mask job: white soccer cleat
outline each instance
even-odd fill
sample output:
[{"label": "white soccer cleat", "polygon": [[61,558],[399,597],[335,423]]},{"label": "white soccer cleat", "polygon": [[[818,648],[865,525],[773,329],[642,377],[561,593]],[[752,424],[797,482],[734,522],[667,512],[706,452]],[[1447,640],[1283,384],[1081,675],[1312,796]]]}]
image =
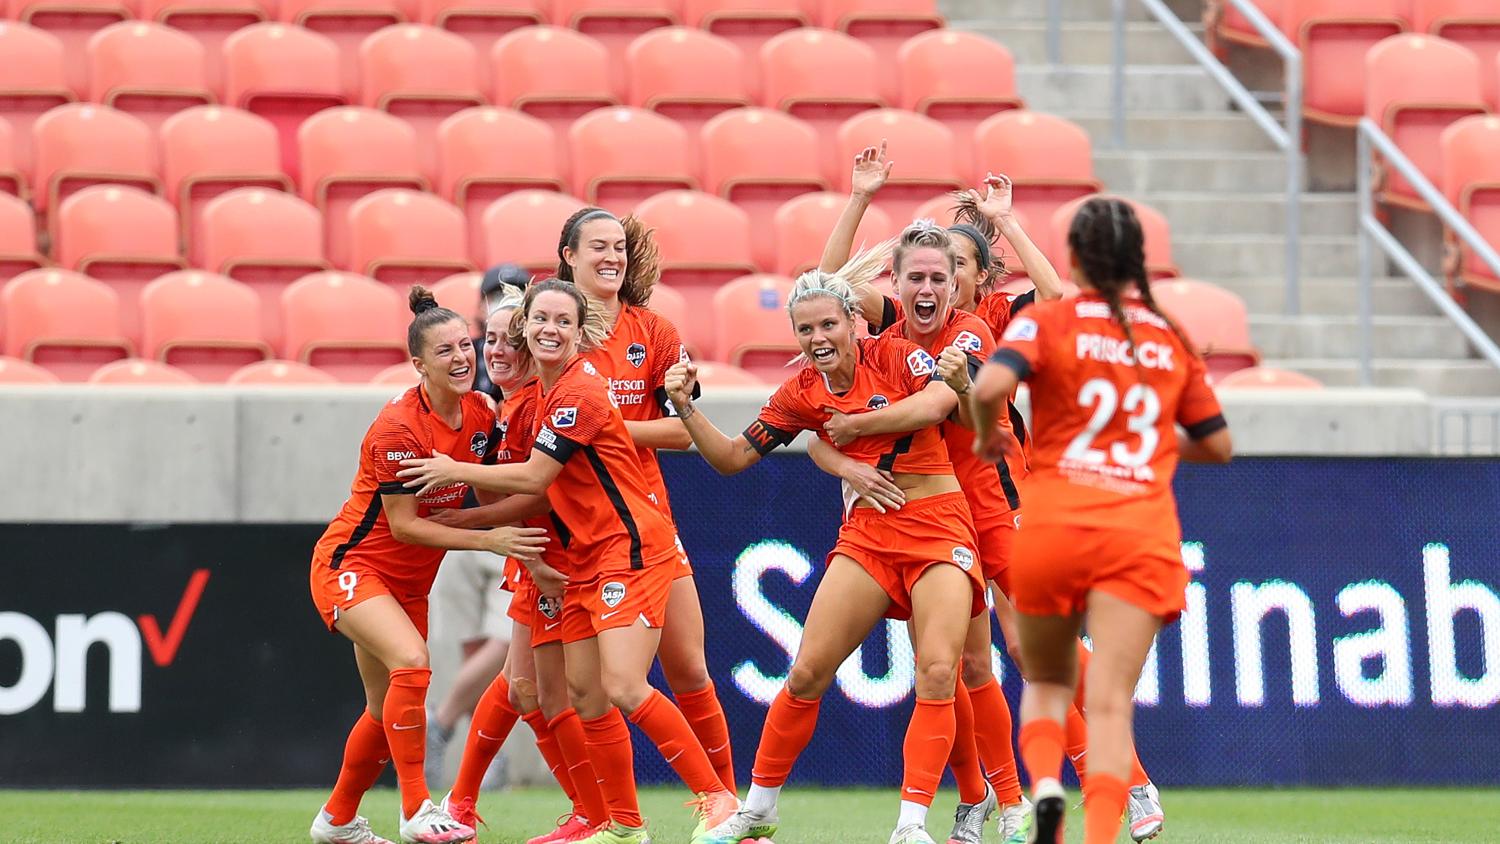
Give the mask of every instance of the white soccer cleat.
[{"label": "white soccer cleat", "polygon": [[923,825],[914,823],[900,827],[893,832],[888,844],[935,844]]},{"label": "white soccer cleat", "polygon": [[474,829],[453,819],[448,813],[428,800],[424,800],[415,814],[409,819],[403,817],[400,826],[400,837],[403,844],[452,844],[474,840],[475,835]]},{"label": "white soccer cleat", "polygon": [[312,824],[310,831],[311,840],[317,844],[395,844],[373,833],[366,817],[356,815],[350,822],[342,825],[332,824],[332,816],[325,810],[320,809]]},{"label": "white soccer cleat", "polygon": [[1023,796],[1020,802],[1007,807],[1002,810],[998,821],[998,828],[1000,839],[1003,844],[1026,844],[1033,823],[1032,804]]},{"label": "white soccer cleat", "polygon": [[741,808],[720,824],[708,829],[698,837],[693,838],[696,844],[736,844],[743,841],[750,841],[760,838],[772,838],[778,830],[779,820],[775,808],[764,814],[756,814]]},{"label": "white soccer cleat", "polygon": [[1144,785],[1131,788],[1128,795],[1127,810],[1131,836],[1134,842],[1142,842],[1153,838],[1160,834],[1164,825],[1164,814],[1158,790],[1154,784],[1149,782]]},{"label": "white soccer cleat", "polygon": [[984,825],[998,808],[998,798],[992,787],[986,782],[986,795],[979,803],[972,804],[962,803],[957,805],[953,830],[950,834],[947,844],[982,844]]}]

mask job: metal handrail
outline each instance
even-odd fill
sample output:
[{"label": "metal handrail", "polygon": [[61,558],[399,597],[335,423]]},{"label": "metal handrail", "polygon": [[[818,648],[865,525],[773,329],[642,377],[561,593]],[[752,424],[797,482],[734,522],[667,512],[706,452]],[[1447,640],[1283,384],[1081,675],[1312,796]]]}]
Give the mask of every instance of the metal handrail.
[{"label": "metal handrail", "polygon": [[1446,198],[1381,129],[1372,119],[1361,118],[1357,131],[1358,227],[1360,358],[1362,384],[1369,386],[1373,380],[1373,261],[1372,244],[1379,245],[1389,260],[1395,263],[1459,329],[1480,354],[1500,369],[1500,348],[1448,293],[1446,287],[1432,276],[1378,219],[1375,213],[1373,179],[1374,154],[1378,152],[1384,163],[1405,178],[1445,225],[1480,257],[1496,275],[1500,277],[1500,255],[1449,202]]}]

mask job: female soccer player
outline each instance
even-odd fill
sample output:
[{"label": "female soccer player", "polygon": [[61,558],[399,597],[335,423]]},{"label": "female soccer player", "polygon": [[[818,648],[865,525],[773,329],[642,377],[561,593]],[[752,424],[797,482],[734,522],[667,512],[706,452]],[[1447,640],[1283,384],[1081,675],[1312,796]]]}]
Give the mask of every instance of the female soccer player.
[{"label": "female soccer player", "polygon": [[445,549],[483,550],[520,559],[537,559],[546,542],[543,530],[507,527],[481,532],[454,529],[422,518],[435,509],[459,507],[467,489],[460,483],[437,485],[413,494],[396,475],[403,457],[440,453],[452,461],[477,462],[486,450],[492,415],[487,397],[472,391],[475,357],[465,318],[439,306],[426,288],[412,287],[407,343],[421,382],[384,407],[362,442],[359,468],[348,500],[316,545],[309,577],[313,600],[326,624],[351,640],[369,706],[350,733],[338,782],[310,829],[312,839],[323,844],[382,844],[357,809],[361,797],[373,784],[388,759],[394,761],[401,793],[400,840],[424,844],[469,841],[475,833],[431,803],[423,774],[426,694],[430,678],[426,642],[428,594]]},{"label": "female soccer player", "polygon": [[[1074,275],[1083,291],[1078,297],[1037,305],[1011,323],[995,355],[970,389],[968,369],[957,355],[948,354],[941,371],[967,405],[977,428],[976,451],[987,460],[997,459],[1005,445],[992,426],[1019,380],[1030,383],[1036,429],[1026,526],[1016,537],[1011,583],[1029,681],[1022,698],[1021,754],[1033,782],[1036,842],[1060,843],[1065,801],[1059,780],[1065,739],[1063,722],[1077,682],[1076,639],[1085,621],[1096,645],[1086,682],[1089,733],[1088,798],[1085,805],[1085,844],[1114,842],[1128,800],[1133,690],[1157,630],[1181,613],[1188,576],[1180,557],[1180,530],[1170,484],[1178,459],[1227,463],[1231,454],[1230,435],[1199,358],[1153,300],[1144,265],[1142,231],[1133,210],[1121,200],[1095,199],[1084,204],[1067,233]],[[1187,435],[1180,442],[1173,423],[1182,425]]]},{"label": "female soccer player", "polygon": [[[707,840],[720,844],[775,834],[777,795],[814,730],[820,700],[841,664],[883,617],[912,618],[917,660],[916,707],[907,733],[900,813],[891,844],[930,844],[924,820],[951,749],[955,726],[953,698],[958,661],[969,619],[984,610],[970,513],[936,426],[906,435],[863,436],[842,447],[846,455],[888,473],[906,502],[899,511],[883,512],[854,499],[806,619],[802,640],[784,687],[769,708],[755,762],[753,784],[743,808],[724,824],[710,829]],[[809,364],[781,386],[745,432],[731,440],[695,409],[696,366],[685,360],[668,371],[667,393],[704,458],[722,474],[741,472],[806,429],[822,435],[831,410],[848,413],[915,395],[940,420],[958,405],[952,390],[932,382],[932,357],[914,344],[895,336],[856,341],[854,293],[848,279],[867,280],[885,267],[885,250],[878,250],[831,275],[816,270],[800,276],[787,303],[792,325]]]},{"label": "female soccer player", "polygon": [[[637,801],[630,738],[621,710],[648,735],[691,790],[699,795],[700,829],[723,822],[738,806],[734,795],[726,790],[682,713],[646,680],[656,654],[669,596],[681,559],[672,526],[651,497],[651,488],[623,418],[597,368],[579,355],[580,326],[588,319],[588,301],[575,285],[550,279],[529,287],[513,332],[523,334],[528,354],[538,369],[535,443],[525,463],[489,466],[456,461],[444,456],[406,460],[401,475],[410,487],[425,489],[456,483],[505,494],[546,494],[553,510],[571,534],[562,609],[565,660],[570,697],[583,722],[588,751],[611,815],[585,842],[589,844],[646,844],[649,840]],[[527,562],[544,595],[552,588],[534,560]]]},{"label": "female soccer player", "polygon": [[[676,532],[667,491],[656,453],[657,449],[686,449],[692,442],[665,397],[663,382],[667,368],[687,356],[675,325],[646,307],[658,278],[656,248],[648,230],[632,216],[621,220],[601,208],[584,208],[573,215],[563,226],[558,245],[558,278],[574,283],[599,306],[610,329],[607,341],[584,355],[608,380],[634,442],[654,499]],[[705,660],[703,615],[689,559],[684,550],[672,587],[659,652],[663,675],[723,783],[732,791],[736,790],[729,729]]]}]

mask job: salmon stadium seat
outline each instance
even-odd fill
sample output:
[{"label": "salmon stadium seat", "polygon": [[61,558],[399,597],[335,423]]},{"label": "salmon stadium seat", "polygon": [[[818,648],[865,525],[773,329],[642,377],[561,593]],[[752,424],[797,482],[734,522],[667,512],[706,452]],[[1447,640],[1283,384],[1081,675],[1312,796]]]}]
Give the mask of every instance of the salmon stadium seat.
[{"label": "salmon stadium seat", "polygon": [[480,64],[478,54],[466,39],[444,30],[419,24],[404,24],[385,28],[369,36],[360,46],[363,105],[380,109],[404,119],[415,130],[423,160],[424,171],[430,180],[436,181],[438,164],[436,139],[439,123],[461,110],[486,103],[480,89]]},{"label": "salmon stadium seat", "polygon": [[235,371],[227,380],[227,384],[238,386],[261,386],[282,387],[325,386],[339,383],[331,374],[296,361],[278,360],[266,360],[249,364]]},{"label": "salmon stadium seat", "polygon": [[359,45],[367,36],[387,26],[404,22],[407,17],[398,0],[279,0],[278,20],[288,23],[294,23],[328,37],[337,44],[340,60],[342,94],[353,98],[359,90]]},{"label": "salmon stadium seat", "polygon": [[324,272],[310,275],[290,286],[282,296],[283,319],[286,332],[284,357],[305,363],[325,371],[344,382],[364,383],[386,368],[401,363],[410,364],[404,340],[409,319],[404,300],[394,289],[356,274],[337,272]]},{"label": "salmon stadium seat", "polygon": [[[1438,141],[1445,128],[1465,116],[1487,112],[1482,98],[1479,61],[1469,49],[1436,36],[1411,33],[1388,37],[1369,50],[1365,60],[1366,86],[1365,115],[1376,122],[1427,178],[1435,184],[1441,180],[1441,151]],[[1421,211],[1430,210],[1427,202],[1418,196],[1414,187],[1394,169],[1384,169],[1377,160],[1377,173],[1382,176],[1381,201]]]},{"label": "salmon stadium seat", "polygon": [[473,325],[473,316],[483,312],[480,303],[483,272],[461,272],[446,277],[429,286],[439,306],[455,311],[471,321],[471,330],[479,333],[483,333],[483,325]]},{"label": "salmon stadium seat", "polygon": [[788,318],[787,303],[793,284],[790,278],[773,275],[750,275],[735,280],[721,287],[714,295],[712,307],[717,344],[714,359],[747,370],[761,380],[774,383],[784,380],[790,374],[785,364],[801,352]]},{"label": "salmon stadium seat", "polygon": [[236,108],[216,106],[200,106],[177,113],[163,122],[159,135],[165,195],[178,207],[185,242],[195,243],[203,205],[213,198],[229,191],[245,187],[259,187],[287,191],[294,189],[291,180],[281,172],[279,141],[275,127],[266,119]]},{"label": "salmon stadium seat", "polygon": [[168,116],[190,107],[216,102],[209,87],[203,46],[186,33],[164,25],[140,21],[129,21],[108,26],[94,35],[87,44],[90,69],[90,99],[140,117],[154,132]]},{"label": "salmon stadium seat", "polygon": [[[660,251],[661,280],[684,296],[689,313],[702,314],[711,311],[716,290],[730,280],[756,271],[751,248],[750,220],[745,212],[723,199],[702,192],[679,190],[659,194],[641,203],[632,213],[654,231],[654,239]],[[712,344],[712,324],[709,320],[697,319],[679,327],[694,348],[710,348]]]},{"label": "salmon stadium seat", "polygon": [[[911,221],[916,209],[938,192],[960,189],[965,183],[954,158],[954,136],[944,125],[928,117],[897,109],[883,109],[854,115],[838,130],[838,159],[849,163],[865,148],[886,143],[889,158],[900,163],[875,198],[875,203],[895,221]],[[841,172],[839,189],[848,191],[853,171],[847,165]]]},{"label": "salmon stadium seat", "polygon": [[331,39],[298,26],[276,23],[262,23],[247,27],[230,36],[224,43],[225,79],[225,103],[251,112],[267,119],[277,128],[281,148],[282,170],[295,180],[300,176],[297,133],[302,121],[319,111],[344,104],[348,101],[343,89],[338,46]]},{"label": "salmon stadium seat", "polygon": [[130,187],[115,185],[97,185],[80,191],[63,202],[59,210],[54,252],[59,265],[107,282],[121,295],[122,323],[128,337],[138,337],[141,326],[137,295],[148,283],[162,275],[183,268],[185,263],[178,251],[178,219],[176,211],[163,199]]},{"label": "salmon stadium seat", "polygon": [[95,371],[88,381],[89,385],[108,386],[192,386],[201,383],[193,375],[179,368],[158,361],[135,358],[108,363]]},{"label": "salmon stadium seat", "polygon": [[350,260],[348,268],[404,291],[414,284],[429,285],[453,273],[473,270],[474,266],[467,258],[467,228],[462,213],[453,205],[432,194],[402,189],[388,189],[374,192],[355,202],[349,209]]},{"label": "salmon stadium seat", "polygon": [[77,273],[59,269],[40,269],[25,273],[8,282],[0,294],[0,308],[4,314],[5,354],[44,367],[63,381],[83,381],[100,365],[133,356],[133,346],[121,330],[118,294],[106,285]]},{"label": "salmon stadium seat", "polygon": [[222,382],[248,363],[273,358],[273,352],[260,333],[260,305],[257,294],[249,287],[226,277],[198,270],[186,270],[165,275],[145,287],[141,292],[142,356],[179,367],[201,381]]},{"label": "salmon stadium seat", "polygon": [[1214,385],[1216,389],[1321,389],[1325,386],[1320,381],[1301,373],[1267,367],[1253,366],[1231,372],[1216,381]]},{"label": "salmon stadium seat", "polygon": [[1481,84],[1486,102],[1500,109],[1500,73],[1494,72],[1500,57],[1500,6],[1491,0],[1413,0],[1413,30],[1440,36],[1470,49],[1479,60],[1482,73]]},{"label": "salmon stadium seat", "polygon": [[484,212],[481,220],[483,236],[479,253],[475,256],[477,265],[488,266],[506,262],[515,263],[532,272],[551,275],[558,265],[557,245],[562,226],[571,215],[584,206],[583,202],[571,196],[549,191],[526,190],[512,193],[492,203]]},{"label": "salmon stadium seat", "polygon": [[[783,205],[772,219],[777,246],[776,273],[792,278],[819,265],[825,244],[846,204],[847,196],[830,192],[818,192],[795,197]],[[854,246],[856,250],[874,245],[895,235],[900,230],[878,206],[868,208],[856,232]]]},{"label": "salmon stadium seat", "polygon": [[368,382],[373,385],[386,385],[399,387],[403,391],[420,383],[421,377],[409,360],[404,362],[391,365],[375,374]]},{"label": "salmon stadium seat", "polygon": [[628,101],[631,105],[651,110],[675,120],[688,132],[690,144],[696,146],[703,124],[716,115],[728,110],[750,105],[746,60],[740,49],[727,40],[697,29],[686,27],[669,27],[651,31],[638,37],[627,49]]},{"label": "salmon stadium seat", "polygon": [[[1204,17],[1210,38],[1259,49],[1269,49],[1269,43],[1232,4],[1225,0],[1208,0]],[[1274,26],[1282,27],[1284,0],[1255,0],[1255,4]]]},{"label": "salmon stadium seat", "polygon": [[1013,187],[1013,206],[1041,225],[1041,230],[1029,232],[1039,247],[1049,254],[1066,244],[1052,244],[1046,225],[1058,207],[1076,198],[1097,192],[1102,186],[1094,177],[1091,140],[1083,128],[1061,117],[1027,110],[1003,112],[983,121],[974,133],[972,181],[978,185],[989,172],[1002,172],[1011,178]]},{"label": "salmon stadium seat", "polygon": [[689,146],[687,132],[675,122],[652,112],[630,107],[616,107],[596,111],[576,121],[571,128],[569,136],[574,187],[589,201],[618,213],[623,213],[647,197],[666,190],[697,188],[694,170],[689,164]]},{"label": "salmon stadium seat", "polygon": [[[563,156],[567,151],[567,133],[574,120],[598,108],[619,104],[611,80],[608,50],[600,42],[578,32],[560,27],[538,26],[515,30],[496,42],[489,55],[494,105],[513,108],[545,121],[552,127]],[[568,56],[567,62],[556,61],[559,54]]]},{"label": "salmon stadium seat", "polygon": [[20,172],[30,180],[34,161],[32,127],[37,118],[46,111],[74,100],[76,96],[67,81],[63,44],[52,34],[16,21],[0,21],[0,55],[6,56],[6,61],[0,63],[0,116],[9,122],[13,131],[14,156]]},{"label": "salmon stadium seat", "polygon": [[25,196],[27,191],[26,182],[18,166],[15,156],[14,131],[9,122],[0,116],[0,193],[20,197]]},{"label": "salmon stadium seat", "polygon": [[760,93],[760,51],[766,42],[785,31],[810,25],[811,19],[797,0],[684,0],[683,7],[684,22],[687,26],[698,27],[734,43],[746,57],[748,90],[756,98]]},{"label": "salmon stadium seat", "polygon": [[952,226],[955,221],[953,210],[956,202],[953,192],[945,192],[927,201],[917,208],[912,219],[930,219],[945,227]]},{"label": "salmon stadium seat", "polygon": [[[1450,202],[1490,244],[1500,248],[1500,157],[1495,154],[1500,148],[1500,116],[1487,115],[1463,118],[1449,126],[1440,138],[1443,168],[1441,186]],[[1458,250],[1457,277],[1466,283],[1491,290],[1500,290],[1500,276],[1471,249],[1461,243],[1449,232],[1446,239]]]},{"label": "salmon stadium seat", "polygon": [[160,185],[157,175],[157,150],[151,130],[137,118],[106,106],[92,104],[74,103],[58,107],[41,116],[33,125],[35,159],[33,203],[39,212],[47,212],[77,190],[94,184],[115,183],[134,186],[159,193]]},{"label": "salmon stadium seat", "polygon": [[12,195],[0,195],[0,283],[28,270],[40,268],[47,262],[37,250],[36,219],[30,207],[24,200]]},{"label": "salmon stadium seat", "polygon": [[930,31],[911,38],[901,47],[896,60],[900,76],[900,106],[940,121],[959,139],[955,151],[960,172],[966,174],[973,172],[971,139],[977,126],[984,120],[1000,112],[1025,107],[1015,88],[1014,60],[1009,50],[997,41],[964,31],[944,29]]},{"label": "salmon stadium seat", "polygon": [[1369,48],[1383,39],[1407,30],[1406,10],[1407,0],[1285,0],[1283,30],[1302,52],[1305,84],[1303,113],[1309,120],[1327,125],[1353,127],[1364,113],[1365,75],[1364,57]]},{"label": "salmon stadium seat", "polygon": [[[1170,224],[1160,212],[1144,203],[1124,197],[1110,197],[1124,200],[1135,211],[1143,232],[1146,270],[1151,280],[1174,278],[1181,274],[1172,257]],[[1079,208],[1092,197],[1085,195],[1058,208],[1050,219],[1052,251],[1046,254],[1061,277],[1066,278],[1071,274],[1067,240],[1069,227]]]},{"label": "salmon stadium seat", "polygon": [[714,118],[704,125],[700,141],[704,190],[732,201],[750,216],[755,263],[762,269],[770,270],[775,265],[775,243],[771,223],[776,210],[789,199],[802,194],[826,190],[830,187],[823,177],[817,133],[807,124],[780,111],[758,108],[732,110]]},{"label": "salmon stadium seat", "polygon": [[666,319],[679,329],[679,334],[690,355],[696,357],[703,352],[692,340],[683,333],[688,323],[689,315],[687,300],[683,293],[665,284],[657,284],[652,289],[648,304],[650,309]]},{"label": "salmon stadium seat", "polygon": [[760,60],[763,75],[762,102],[766,107],[779,109],[808,122],[818,132],[825,155],[822,164],[825,175],[836,177],[844,162],[836,161],[836,132],[845,120],[859,112],[886,106],[877,83],[878,74],[876,54],[871,48],[844,34],[825,29],[804,28],[788,31],[768,41],[762,49]]},{"label": "salmon stadium seat", "polygon": [[551,0],[553,24],[574,29],[599,41],[608,51],[612,78],[616,80],[615,95],[624,95],[624,80],[625,56],[631,42],[638,36],[653,29],[678,25],[680,21],[678,11],[680,0]]},{"label": "salmon stadium seat", "polygon": [[59,379],[46,369],[16,358],[0,356],[0,384],[7,387],[20,386],[45,386],[57,383]]},{"label": "salmon stadium seat", "polygon": [[553,130],[545,122],[517,111],[486,106],[466,109],[445,120],[438,128],[438,193],[462,209],[468,222],[470,250],[477,253],[482,237],[481,216],[490,203],[512,192],[525,189],[565,191],[565,184]]},{"label": "salmon stadium seat", "polygon": [[901,95],[901,80],[899,72],[898,53],[906,41],[917,35],[944,27],[945,21],[938,12],[936,0],[821,0],[820,25],[846,33],[874,49],[877,58],[882,95],[888,103],[895,103]]},{"label": "salmon stadium seat", "polygon": [[[698,382],[706,390],[721,388],[762,388],[767,384],[753,373],[727,363],[707,361],[699,361],[697,365],[698,369]],[[778,383],[788,377],[789,371],[782,371],[772,383]]]},{"label": "salmon stadium seat", "polygon": [[223,44],[233,33],[245,27],[268,20],[274,8],[273,0],[142,0],[139,17],[189,33],[204,49],[208,87],[222,99],[224,92],[224,67]]},{"label": "salmon stadium seat", "polygon": [[335,266],[348,266],[347,217],[350,205],[361,197],[376,190],[395,187],[425,190],[427,185],[420,169],[416,135],[413,129],[399,118],[374,109],[352,106],[345,106],[321,112],[306,120],[299,130],[302,170],[300,185],[303,198],[316,205],[324,213],[327,256]]},{"label": "salmon stadium seat", "polygon": [[[64,67],[69,87],[78,98],[87,96],[89,68],[83,58],[87,53],[88,40],[98,31],[117,22],[130,20],[136,17],[134,3],[121,0],[7,0],[5,17],[48,32],[59,40],[68,59]],[[10,64],[11,56],[6,53],[6,63]]]},{"label": "salmon stadium seat", "polygon": [[1152,285],[1152,293],[1160,308],[1177,323],[1203,357],[1211,377],[1218,379],[1232,372],[1258,365],[1260,356],[1250,338],[1246,305],[1241,298],[1232,292],[1208,283],[1183,279],[1176,279]]},{"label": "salmon stadium seat", "polygon": [[549,3],[545,0],[419,0],[419,20],[423,23],[442,28],[467,39],[481,56],[485,56],[499,38],[518,28],[546,23]]}]

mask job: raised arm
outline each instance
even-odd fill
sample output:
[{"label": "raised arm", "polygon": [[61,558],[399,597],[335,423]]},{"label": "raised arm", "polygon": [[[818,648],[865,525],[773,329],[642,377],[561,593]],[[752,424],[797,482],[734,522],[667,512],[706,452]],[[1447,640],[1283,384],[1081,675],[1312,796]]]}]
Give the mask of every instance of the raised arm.
[{"label": "raised arm", "polygon": [[1062,283],[1055,269],[1021,226],[1012,209],[1012,182],[1006,175],[989,174],[985,181],[985,193],[981,196],[977,190],[969,193],[980,211],[1012,247],[1035,288],[1037,301],[1060,299],[1063,294]]},{"label": "raised arm", "polygon": [[679,362],[668,370],[665,382],[668,397],[696,447],[708,463],[723,475],[737,474],[758,462],[762,455],[743,434],[731,439],[721,431],[697,409],[692,400],[697,382],[697,365],[690,362]]},{"label": "raised arm", "polygon": [[[886,160],[886,144],[883,139],[880,147],[868,147],[855,157],[850,197],[826,243],[818,269],[826,273],[834,273],[848,262],[854,251],[854,240],[863,217],[873,199],[889,177],[893,163]],[[878,325],[881,321],[884,306],[883,295],[871,285],[859,289],[862,314],[866,320]]]},{"label": "raised arm", "polygon": [[880,409],[854,414],[844,414],[828,407],[832,417],[823,426],[835,445],[842,446],[862,436],[901,433],[920,430],[937,424],[950,416],[957,407],[957,394],[944,383],[933,380],[921,391]]}]

